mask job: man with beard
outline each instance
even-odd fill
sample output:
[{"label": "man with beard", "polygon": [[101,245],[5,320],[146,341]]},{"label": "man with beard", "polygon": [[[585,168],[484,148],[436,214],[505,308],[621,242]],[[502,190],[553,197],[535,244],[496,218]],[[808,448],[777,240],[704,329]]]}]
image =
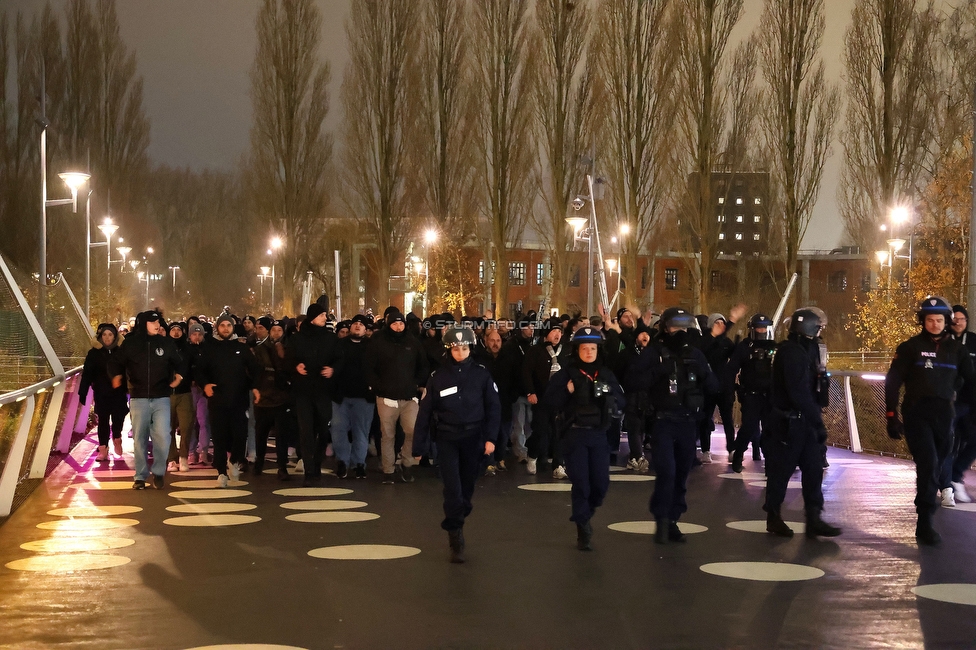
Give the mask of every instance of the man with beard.
[{"label": "man with beard", "polygon": [[367,318],[358,313],[350,322],[348,335],[338,343],[338,353],[342,360],[341,368],[335,376],[335,390],[333,396],[331,432],[336,459],[336,476],[341,479],[346,478],[350,469],[354,470],[356,479],[366,479],[366,461],[369,434],[375,409],[375,398],[370,391],[365,372],[367,343],[366,332]]},{"label": "man with beard", "polygon": [[503,353],[503,344],[498,328],[486,329],[484,340],[485,349],[478,357],[478,361],[488,369],[498,389],[501,413],[500,422],[496,437],[488,439],[494,443],[494,453],[486,469],[486,475],[493,476],[498,471],[505,471],[505,457],[512,426],[512,406],[516,399],[516,386],[518,382],[518,374],[511,364],[511,357]]},{"label": "man with beard", "polygon": [[569,349],[561,344],[563,332],[558,319],[553,318],[546,322],[546,328],[544,340],[529,350],[525,357],[522,367],[522,383],[528,402],[532,407],[532,422],[531,435],[527,441],[529,454],[527,470],[530,475],[536,474],[539,458],[545,465],[547,458],[552,458],[553,478],[564,480],[567,476],[554,426],[555,413],[542,399],[550,380],[562,367],[569,356]]},{"label": "man with beard", "polygon": [[277,475],[280,480],[290,480],[287,470],[288,442],[286,418],[289,402],[287,375],[282,348],[278,345],[283,335],[281,324],[266,316],[258,319],[255,329],[255,340],[254,355],[261,369],[255,386],[261,397],[254,405],[256,445],[256,456],[253,470],[256,475],[262,474],[267,450],[267,442],[271,429],[275,431]]}]

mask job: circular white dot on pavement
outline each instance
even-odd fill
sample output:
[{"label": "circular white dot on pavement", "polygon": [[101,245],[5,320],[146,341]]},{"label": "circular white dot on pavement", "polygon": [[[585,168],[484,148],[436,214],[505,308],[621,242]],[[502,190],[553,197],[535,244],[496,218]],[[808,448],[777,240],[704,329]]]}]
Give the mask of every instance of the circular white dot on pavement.
[{"label": "circular white dot on pavement", "polygon": [[250,491],[237,489],[199,489],[168,492],[169,496],[179,499],[208,499],[239,498],[246,497],[252,494]]},{"label": "circular white dot on pavement", "polygon": [[285,516],[285,518],[290,521],[310,523],[346,523],[367,521],[376,519],[380,517],[378,514],[365,512],[329,511],[319,511],[317,512],[304,512]]},{"label": "circular white dot on pavement", "polygon": [[[802,488],[802,481],[792,480],[787,482],[787,488],[792,489],[798,489]],[[766,487],[767,484],[766,481],[750,481],[747,485],[754,487]]]},{"label": "circular white dot on pavement", "polygon": [[531,483],[529,484],[518,485],[518,489],[541,492],[571,492],[571,483]]},{"label": "circular white dot on pavement", "polygon": [[[726,523],[727,527],[735,530],[758,533],[767,533],[766,526],[766,520],[749,520],[747,521],[737,521]],[[805,522],[786,521],[785,523],[797,534],[803,534],[805,531]]]},{"label": "circular white dot on pavement", "polygon": [[255,504],[228,502],[219,502],[215,503],[192,503],[169,506],[165,509],[168,511],[183,514],[216,514],[240,512],[252,510],[258,508]]},{"label": "circular white dot on pavement", "polygon": [[85,518],[83,519],[67,519],[38,523],[37,528],[45,530],[53,530],[61,532],[77,533],[90,532],[96,533],[107,530],[129,527],[139,524],[139,520],[123,518]]},{"label": "circular white dot on pavement", "polygon": [[351,560],[378,560],[397,559],[409,557],[419,554],[421,550],[413,547],[390,545],[379,545],[363,544],[361,545],[348,545],[317,548],[308,552],[309,556],[322,559]]},{"label": "circular white dot on pavement", "polygon": [[825,573],[818,568],[802,565],[787,563],[765,562],[722,562],[702,565],[700,568],[703,572],[718,576],[756,581],[775,582],[805,581],[822,577]]},{"label": "circular white dot on pavement", "polygon": [[[288,467],[287,470],[289,475],[302,475],[305,473],[301,470],[298,470],[294,467]],[[263,470],[263,474],[277,474],[277,468],[272,468]],[[322,469],[322,474],[334,475],[334,471],[330,469]]]},{"label": "circular white dot on pavement", "polygon": [[126,547],[134,544],[135,540],[122,537],[56,537],[24,543],[19,546],[24,550],[42,553],[89,553]]},{"label": "circular white dot on pavement", "polygon": [[343,488],[309,487],[286,488],[273,491],[273,494],[281,496],[300,497],[323,497],[344,495],[353,493],[353,489]]},{"label": "circular white dot on pavement", "polygon": [[[627,522],[619,522],[608,525],[608,529],[620,532],[649,535],[653,535],[656,531],[656,521],[629,521]],[[709,529],[705,526],[678,521],[678,529],[685,534],[693,534],[705,532]]]},{"label": "circular white dot on pavement", "polygon": [[[215,479],[213,480],[201,480],[177,481],[170,484],[170,487],[179,488],[208,489],[220,488],[219,482]],[[249,484],[245,481],[236,480],[230,480],[227,485],[233,488],[242,487]]]},{"label": "circular white dot on pavement", "polygon": [[267,644],[222,644],[220,645],[214,645],[191,648],[187,650],[307,650],[304,648],[290,646]]},{"label": "circular white dot on pavement", "polygon": [[79,476],[86,479],[111,479],[132,478],[134,475],[134,469],[120,469],[118,470],[94,470],[80,473]]},{"label": "circular white dot on pavement", "polygon": [[111,568],[121,566],[130,562],[130,558],[124,556],[110,555],[80,554],[67,554],[65,555],[43,555],[17,560],[7,563],[6,567],[13,570],[24,571],[58,573]]},{"label": "circular white dot on pavement", "polygon": [[626,471],[626,467],[616,466],[610,466],[609,471],[612,472],[622,472]]},{"label": "circular white dot on pavement", "polygon": [[736,479],[745,481],[754,480],[765,480],[766,477],[764,473],[748,472],[736,473],[732,472],[730,473],[724,473],[717,475],[721,478],[728,479]]},{"label": "circular white dot on pavement", "polygon": [[163,523],[167,525],[186,527],[222,527],[254,523],[261,520],[261,517],[251,515],[229,514],[198,514],[164,519]]},{"label": "circular white dot on pavement", "polygon": [[935,584],[918,586],[914,587],[911,591],[918,596],[927,599],[956,604],[976,606],[976,584],[952,583],[946,583],[944,584]]},{"label": "circular white dot on pavement", "polygon": [[610,476],[610,481],[615,482],[648,482],[653,481],[657,478],[654,476],[643,474],[619,474]]},{"label": "circular white dot on pavement", "polygon": [[952,511],[952,510],[964,512],[976,512],[976,503],[961,503],[957,500],[955,507],[946,509],[947,510]]},{"label": "circular white dot on pavement", "polygon": [[847,458],[829,458],[830,465],[863,465],[872,464],[875,462],[869,459]]},{"label": "circular white dot on pavement", "polygon": [[106,517],[114,515],[134,514],[143,510],[143,508],[136,506],[126,506],[122,505],[106,506],[93,506],[77,506],[61,508],[48,511],[47,514],[51,516],[70,517],[86,518],[95,517]]},{"label": "circular white dot on pavement", "polygon": [[288,502],[280,504],[280,507],[291,510],[315,510],[319,511],[342,510],[352,509],[365,507],[369,504],[363,501],[349,500],[308,500],[306,501]]},{"label": "circular white dot on pavement", "polygon": [[175,476],[186,477],[215,477],[219,474],[216,469],[190,469],[192,470],[184,471],[171,472],[169,473]]},{"label": "circular white dot on pavement", "polygon": [[89,490],[123,490],[132,489],[133,481],[92,481],[83,483],[76,483],[68,485],[67,488]]}]

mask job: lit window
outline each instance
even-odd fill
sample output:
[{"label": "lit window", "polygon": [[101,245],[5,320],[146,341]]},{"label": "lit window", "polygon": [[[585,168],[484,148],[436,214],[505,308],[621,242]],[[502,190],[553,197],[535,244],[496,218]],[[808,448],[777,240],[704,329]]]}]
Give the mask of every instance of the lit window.
[{"label": "lit window", "polygon": [[666,290],[676,290],[678,281],[678,268],[665,268],[665,286]]},{"label": "lit window", "polygon": [[755,215],[754,218],[754,223],[759,223],[761,222],[761,218],[760,215]]},{"label": "lit window", "polygon": [[509,267],[509,280],[511,286],[524,286],[526,283],[526,264],[523,262],[510,262]]},{"label": "lit window", "polygon": [[742,256],[742,251],[736,251],[735,254],[737,256]]},{"label": "lit window", "polygon": [[723,205],[725,201],[724,197],[719,197],[718,199],[718,203],[719,205]]},{"label": "lit window", "polygon": [[741,205],[743,204],[743,200],[740,196],[739,198],[736,198],[736,205]]},{"label": "lit window", "polygon": [[544,263],[539,262],[541,263],[537,263],[536,274],[536,286],[542,286],[544,279]]},{"label": "lit window", "polygon": [[753,240],[755,241],[759,241],[760,239],[760,235],[759,233],[755,233],[753,236]]},{"label": "lit window", "polygon": [[735,235],[735,239],[738,241],[740,241],[744,238],[743,237],[742,233],[737,233]]},{"label": "lit window", "polygon": [[717,219],[719,223],[723,223],[727,220],[726,219],[725,215],[718,215]]},{"label": "lit window", "polygon": [[725,238],[725,233],[719,233],[718,239],[720,240],[724,240]]},{"label": "lit window", "polygon": [[736,223],[743,223],[743,215],[737,215],[736,218]]},{"label": "lit window", "polygon": [[754,204],[757,205],[761,205],[761,199],[758,197],[757,196],[754,200]]}]

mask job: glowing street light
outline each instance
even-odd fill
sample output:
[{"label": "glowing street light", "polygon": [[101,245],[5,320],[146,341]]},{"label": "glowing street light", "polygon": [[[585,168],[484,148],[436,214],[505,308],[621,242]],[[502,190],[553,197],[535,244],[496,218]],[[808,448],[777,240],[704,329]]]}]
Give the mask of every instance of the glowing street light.
[{"label": "glowing street light", "polygon": [[882,267],[888,263],[889,256],[890,254],[888,250],[879,250],[875,252],[876,259]]},{"label": "glowing street light", "polygon": [[568,217],[564,220],[569,224],[577,238],[579,234],[588,223],[590,219],[582,217]]},{"label": "glowing street light", "polygon": [[893,223],[898,224],[909,220],[911,216],[911,212],[908,206],[897,206],[891,210],[891,219]]},{"label": "glowing street light", "polygon": [[625,236],[629,234],[631,230],[630,226],[628,223],[624,223],[620,225],[619,230],[619,234],[623,236]]},{"label": "glowing street light", "polygon": [[433,229],[429,229],[425,231],[424,237],[425,243],[429,245],[436,243],[438,239],[438,234],[437,230]]},{"label": "glowing street light", "polygon": [[[111,218],[106,217],[98,227],[106,238],[107,266],[107,293],[111,295],[110,283],[111,277],[111,239],[120,226],[114,224]],[[86,275],[86,303],[88,300],[88,292],[90,288],[88,284]],[[92,246],[97,244],[89,243],[89,251]]]},{"label": "glowing street light", "polygon": [[284,245],[284,240],[279,236],[274,236],[270,241],[270,247],[268,250],[268,255],[272,256],[271,277],[272,284],[271,289],[270,311],[273,315],[275,312],[275,286],[276,280],[275,255]]}]

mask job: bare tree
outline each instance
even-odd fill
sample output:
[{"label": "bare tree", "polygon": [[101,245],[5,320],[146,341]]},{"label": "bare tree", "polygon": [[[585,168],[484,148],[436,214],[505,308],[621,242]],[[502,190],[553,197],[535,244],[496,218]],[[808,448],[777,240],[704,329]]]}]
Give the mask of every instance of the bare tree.
[{"label": "bare tree", "polygon": [[824,0],[796,0],[789,2],[766,0],[759,27],[760,66],[765,84],[761,115],[762,134],[772,179],[768,213],[781,222],[772,231],[784,237],[786,275],[795,271],[799,248],[808,227],[820,188],[825,160],[830,153],[830,142],[839,107],[839,91],[826,81],[820,51],[825,25]]},{"label": "bare tree", "polygon": [[855,242],[868,250],[874,250],[884,239],[877,226],[886,220],[890,210],[916,192],[927,151],[927,142],[930,132],[931,95],[926,92],[926,80],[932,76],[932,50],[938,27],[936,13],[931,1],[918,11],[916,0],[858,0],[853,11],[851,25],[845,37],[845,57],[847,72],[847,104],[846,127],[843,137],[845,166],[842,173],[839,201],[848,234]]},{"label": "bare tree", "polygon": [[346,118],[344,168],[347,175],[345,199],[348,207],[376,247],[368,260],[380,281],[375,303],[381,309],[390,302],[387,280],[406,249],[412,229],[406,183],[409,116],[407,89],[418,16],[418,6],[414,0],[376,0],[354,3],[347,29],[351,61],[343,79],[342,95]]},{"label": "bare tree", "polygon": [[[741,16],[743,0],[681,0],[678,10],[685,29],[680,48],[680,123],[685,151],[692,173],[687,199],[681,203],[680,216],[684,229],[696,249],[696,256],[689,261],[695,284],[695,311],[708,310],[712,265],[717,256],[719,225],[714,218],[713,209],[717,196],[711,180],[711,174],[721,152],[722,139],[727,125],[727,94],[724,86],[726,50],[730,34]],[[732,128],[733,132],[743,132],[744,128]]]},{"label": "bare tree", "polygon": [[543,236],[550,252],[552,269],[550,303],[554,307],[565,308],[565,289],[568,285],[569,267],[568,247],[573,243],[565,220],[571,199],[584,187],[583,179],[587,170],[580,164],[585,154],[593,155],[595,70],[598,56],[588,57],[594,12],[590,1],[539,0],[536,9],[540,57],[539,62],[539,82],[536,86],[538,125],[540,144],[539,182],[545,211],[533,216],[536,228]]},{"label": "bare tree", "polygon": [[279,259],[284,313],[294,313],[297,287],[307,265],[308,242],[319,235],[324,206],[327,200],[326,181],[332,150],[332,137],[323,128],[329,107],[328,89],[330,70],[328,63],[318,60],[321,15],[312,0],[264,0],[256,21],[258,46],[251,74],[254,123],[251,133],[251,149],[248,164],[248,184],[261,219],[283,238],[287,250]]},{"label": "bare tree", "polygon": [[[520,242],[529,215],[535,190],[533,174],[534,154],[533,142],[534,62],[529,46],[529,0],[477,0],[475,8],[475,77],[482,109],[479,116],[477,141],[480,148],[478,175],[483,194],[482,205],[495,269],[493,298],[499,312],[508,309],[508,249]],[[490,277],[489,260],[485,258],[485,279]]]},{"label": "bare tree", "polygon": [[630,233],[620,238],[621,258],[621,275],[626,281],[623,304],[633,304],[637,296],[636,289],[639,285],[638,254],[652,245],[662,214],[671,202],[677,166],[670,135],[674,122],[674,99],[677,45],[670,21],[671,0],[607,0],[603,6],[598,39],[604,44],[601,50],[600,69],[608,97],[609,197],[620,222],[630,225]]}]

